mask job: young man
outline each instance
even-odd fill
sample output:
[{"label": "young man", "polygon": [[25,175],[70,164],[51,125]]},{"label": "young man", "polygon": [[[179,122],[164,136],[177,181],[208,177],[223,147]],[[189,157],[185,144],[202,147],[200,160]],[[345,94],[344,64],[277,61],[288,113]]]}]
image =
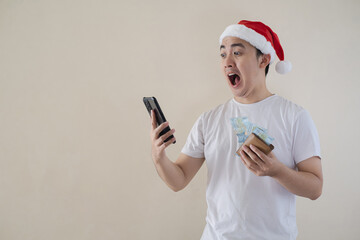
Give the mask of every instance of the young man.
[{"label": "young man", "polygon": [[[281,60],[276,66],[276,72],[285,73],[291,70],[290,62],[284,61],[284,54],[277,35],[267,26],[261,22],[242,21],[227,27],[220,38],[221,67],[234,98],[208,112],[202,114],[194,125],[178,159],[174,162],[170,161],[166,155],[165,150],[175,139],[164,142],[175,130],[159,137],[159,133],[169,124],[165,123],[157,127],[153,112],[151,133],[152,147],[152,157],[159,175],[172,190],[177,191],[185,188],[206,160],[208,171],[208,183],[206,196],[208,207],[206,221],[207,223],[202,236],[202,240],[232,239],[254,239],[285,240],[296,239],[297,231],[295,210],[295,195],[315,200],[321,195],[323,181],[321,165],[319,140],[316,128],[308,112],[299,106],[269,91],[266,86],[265,78],[268,65],[277,57]],[[242,144],[252,132],[257,133],[266,142],[276,147],[267,155],[254,146],[248,147]]]}]

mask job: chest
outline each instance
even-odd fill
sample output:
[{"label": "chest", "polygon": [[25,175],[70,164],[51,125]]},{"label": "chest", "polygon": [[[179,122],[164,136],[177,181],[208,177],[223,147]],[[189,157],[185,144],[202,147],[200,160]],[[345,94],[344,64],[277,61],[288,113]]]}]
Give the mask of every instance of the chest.
[{"label": "chest", "polygon": [[225,164],[227,162],[231,162],[238,158],[236,152],[246,138],[251,132],[249,129],[235,129],[232,119],[244,119],[246,118],[250,125],[262,128],[267,132],[269,136],[273,138],[272,144],[276,147],[273,152],[278,159],[279,160],[290,168],[294,168],[295,166],[292,155],[292,146],[293,140],[291,136],[291,130],[289,124],[283,121],[279,121],[275,116],[263,116],[257,119],[252,116],[239,113],[235,113],[231,114],[224,114],[222,117],[209,121],[204,130],[204,152],[208,165],[215,164],[216,166],[219,161]]}]

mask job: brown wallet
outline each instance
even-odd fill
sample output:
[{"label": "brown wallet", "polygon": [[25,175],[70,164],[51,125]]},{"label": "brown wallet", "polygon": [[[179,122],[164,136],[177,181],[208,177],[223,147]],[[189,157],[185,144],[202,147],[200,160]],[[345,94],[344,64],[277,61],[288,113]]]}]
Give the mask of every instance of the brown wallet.
[{"label": "brown wallet", "polygon": [[[249,147],[250,147],[250,143],[251,144],[255,146],[261,150],[261,151],[267,155],[268,154],[274,149],[274,146],[271,144],[269,145],[259,137],[255,134],[254,133],[250,133],[252,134],[247,138],[243,144],[244,146],[244,144]],[[240,157],[241,146],[240,147],[237,151],[237,153]]]}]

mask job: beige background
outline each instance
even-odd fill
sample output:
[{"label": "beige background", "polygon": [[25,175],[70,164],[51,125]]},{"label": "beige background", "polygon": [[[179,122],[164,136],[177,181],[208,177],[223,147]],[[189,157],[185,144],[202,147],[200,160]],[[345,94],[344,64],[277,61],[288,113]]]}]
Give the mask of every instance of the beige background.
[{"label": "beige background", "polygon": [[360,2],[356,0],[306,1],[221,1],[191,0],[175,1],[118,0],[92,1],[0,0],[0,240],[48,240],[137,239],[170,240],[199,239],[205,224],[206,204],[205,200],[206,174],[205,165],[185,190],[174,193],[160,180],[150,158],[149,119],[142,102],[142,96],[157,96],[172,127],[176,129],[177,143],[169,148],[168,154],[173,160],[177,157],[196,118],[202,113],[231,98],[231,93],[220,71],[218,38],[226,26],[243,19],[264,21],[277,32],[284,48],[286,58],[293,63],[293,71],[285,76],[277,74],[272,65],[267,81],[270,90],[295,102],[309,110],[318,128],[322,148],[325,183],[322,197],[315,201],[297,198],[298,239],[359,239],[360,199],[359,127],[360,117],[359,76]]}]

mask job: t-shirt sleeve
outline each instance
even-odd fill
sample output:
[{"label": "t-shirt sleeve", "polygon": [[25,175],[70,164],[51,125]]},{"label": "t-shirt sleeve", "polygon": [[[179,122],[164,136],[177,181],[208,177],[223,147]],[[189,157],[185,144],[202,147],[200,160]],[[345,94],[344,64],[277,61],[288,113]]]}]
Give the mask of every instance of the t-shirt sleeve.
[{"label": "t-shirt sleeve", "polygon": [[204,158],[204,143],[203,122],[203,115],[201,115],[197,120],[193,126],[189,134],[186,142],[181,152],[191,157],[198,158]]},{"label": "t-shirt sleeve", "polygon": [[293,148],[292,149],[293,154],[293,158],[296,164],[300,163],[302,161],[314,156],[321,158],[321,154],[319,136],[315,125],[308,111],[302,109],[298,114],[297,118],[295,119],[294,128]]}]

